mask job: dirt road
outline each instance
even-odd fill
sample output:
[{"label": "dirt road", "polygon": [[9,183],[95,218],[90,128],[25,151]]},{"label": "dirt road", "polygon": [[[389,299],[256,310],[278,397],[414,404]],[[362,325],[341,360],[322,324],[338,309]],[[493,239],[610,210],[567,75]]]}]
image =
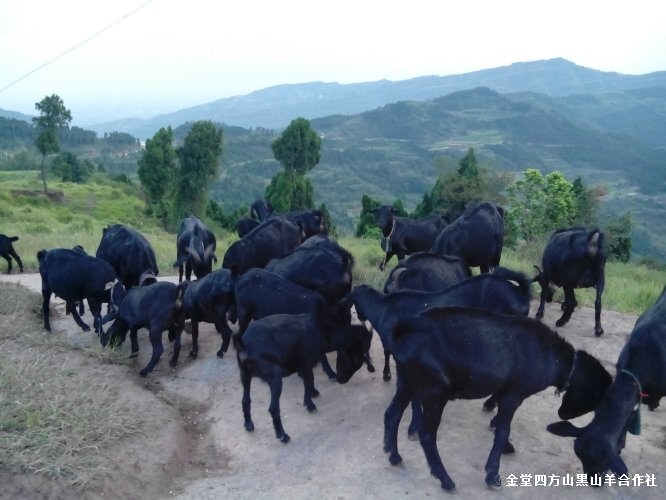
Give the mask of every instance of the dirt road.
[{"label": "dirt road", "polygon": [[[92,498],[265,499],[304,499],[419,498],[444,496],[437,480],[430,476],[420,444],[406,439],[406,421],[401,428],[399,444],[404,463],[396,467],[391,466],[382,450],[384,410],[394,394],[394,382],[383,382],[380,370],[372,375],[362,368],[346,386],[329,381],[318,368],[314,380],[322,395],[315,401],[319,410],[311,415],[302,405],[303,385],[297,375],[285,379],[281,403],[284,426],[292,439],[286,446],[275,439],[268,408],[269,388],[257,379],[252,384],[252,408],[256,429],[252,434],[244,431],[241,407],[241,387],[233,347],[221,361],[215,354],[221,341],[211,325],[202,325],[198,360],[187,359],[190,341],[184,334],[183,355],[176,369],[169,368],[170,345],[148,379],[138,378],[137,371],[147,363],[151,350],[145,332],[140,332],[140,356],[129,366],[107,366],[126,396],[152,424],[148,433],[129,443],[120,443],[116,449],[102,450],[117,467],[118,475],[87,495]],[[491,415],[481,410],[482,400],[450,402],[445,409],[438,439],[442,459],[456,484],[458,498],[592,498],[663,498],[666,491],[666,407],[650,413],[644,405],[642,436],[629,436],[622,456],[631,474],[654,475],[657,487],[614,486],[597,489],[581,486],[536,486],[537,475],[547,475],[549,483],[562,482],[583,472],[573,452],[573,440],[555,437],[545,431],[546,424],[558,420],[556,412],[561,400],[550,389],[527,399],[515,415],[511,437],[517,453],[502,457],[500,472],[505,479],[512,474],[527,486],[504,486],[501,492],[491,492],[485,486],[483,468],[493,440],[488,425]],[[606,333],[602,338],[593,337],[593,310],[582,307],[559,333],[577,348],[582,348],[599,358],[613,375],[616,359],[637,317],[604,310],[602,320]],[[0,477],[3,487],[14,498],[68,498],[72,493],[33,477]],[[71,343],[85,344],[97,340],[88,333],[81,332],[70,317],[64,317],[64,304],[56,302],[52,309],[53,335],[66,335]],[[13,280],[39,292],[39,275],[1,275],[0,282]],[[557,304],[548,304],[544,322],[552,327],[560,312]],[[381,346],[375,336],[372,353],[377,365],[382,359]],[[81,370],[99,370],[89,360],[81,362]],[[588,422],[590,415],[574,420],[578,426]]]}]

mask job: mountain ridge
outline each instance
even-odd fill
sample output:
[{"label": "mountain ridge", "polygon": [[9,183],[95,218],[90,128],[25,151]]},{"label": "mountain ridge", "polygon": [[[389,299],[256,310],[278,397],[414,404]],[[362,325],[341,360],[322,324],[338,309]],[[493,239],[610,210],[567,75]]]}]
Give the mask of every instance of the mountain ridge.
[{"label": "mountain ridge", "polygon": [[482,86],[488,87],[500,93],[527,91],[538,92],[557,97],[585,92],[594,94],[653,86],[666,86],[666,70],[642,75],[630,75],[587,68],[561,58],[527,62],[517,62],[510,65],[447,76],[426,75],[404,80],[393,81],[389,80],[344,84],[333,82],[312,82],[278,85],[257,90],[245,95],[228,97],[147,119],[130,118],[86,126],[98,133],[114,131],[126,132],[141,138],[151,137],[160,127],[168,126],[175,127],[185,122],[206,119],[241,127],[279,129],[284,127],[293,119],[300,116],[310,119],[336,114],[355,114],[387,104],[404,100],[427,100],[461,90]]}]

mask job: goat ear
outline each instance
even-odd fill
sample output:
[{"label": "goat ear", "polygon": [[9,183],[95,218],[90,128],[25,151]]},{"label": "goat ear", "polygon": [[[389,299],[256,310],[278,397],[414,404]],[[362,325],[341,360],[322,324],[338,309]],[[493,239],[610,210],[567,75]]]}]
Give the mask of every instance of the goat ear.
[{"label": "goat ear", "polygon": [[547,426],[547,430],[553,434],[563,437],[577,437],[581,434],[582,429],[575,426],[570,422],[566,421],[559,421],[561,422],[552,423]]}]

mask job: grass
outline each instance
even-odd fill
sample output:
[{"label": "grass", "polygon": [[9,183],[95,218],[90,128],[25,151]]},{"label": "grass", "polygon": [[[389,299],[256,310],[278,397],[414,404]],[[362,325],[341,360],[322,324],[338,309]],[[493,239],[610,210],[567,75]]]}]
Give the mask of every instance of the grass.
[{"label": "grass", "polygon": [[41,296],[18,285],[4,284],[0,306],[0,341],[2,348],[0,367],[0,462],[2,469],[14,473],[36,473],[59,479],[63,484],[85,489],[111,473],[107,459],[101,451],[111,444],[139,433],[144,425],[139,415],[133,415],[131,409],[124,406],[108,377],[93,377],[80,371],[80,364],[61,338],[43,335],[40,322]]},{"label": "grass", "polygon": [[[0,468],[13,473],[28,472],[44,474],[83,489],[110,473],[99,450],[107,445],[130,437],[142,429],[141,417],[122,405],[107,377],[85,375],[74,368],[73,347],[60,337],[41,334],[41,296],[20,286],[3,284],[0,305]],[[40,194],[14,195],[12,191],[40,191],[41,183],[35,172],[0,172],[0,233],[21,236],[15,247],[24,260],[27,270],[37,270],[36,252],[42,248],[71,247],[79,243],[91,254],[96,250],[104,227],[111,223],[126,223],[146,236],[154,248],[162,275],[173,274],[172,264],[175,258],[175,234],[163,230],[156,221],[145,216],[136,188],[102,179],[95,183],[76,185],[50,182],[49,189],[63,192],[61,201],[54,201]],[[639,314],[654,303],[666,282],[666,272],[632,264],[608,263],[606,287],[603,298],[604,309]],[[354,284],[365,283],[382,290],[388,271],[382,273],[378,268],[384,256],[377,240],[343,237],[338,240],[355,258]],[[525,272],[529,277],[534,275],[533,264],[539,262],[543,247],[542,243],[504,251],[502,265]],[[127,363],[127,357],[116,351],[101,348],[97,342],[91,342],[91,347],[80,349],[83,355],[102,363]],[[227,248],[237,237],[214,227],[218,240],[218,267]],[[594,290],[587,289],[576,292],[579,304],[589,306],[594,304]],[[562,300],[560,291],[555,300]],[[395,265],[395,258],[387,267]]]},{"label": "grass", "polygon": [[[173,263],[176,257],[175,247],[176,235],[164,230],[156,219],[146,216],[144,212],[144,202],[140,199],[137,187],[110,180],[99,174],[92,183],[80,184],[49,182],[48,187],[50,192],[62,192],[62,198],[59,202],[48,198],[41,192],[42,186],[36,171],[20,172],[0,172],[0,233],[21,237],[14,245],[16,250],[23,260],[26,271],[36,272],[38,265],[36,255],[40,249],[67,248],[80,245],[93,256],[102,237],[102,229],[110,224],[122,223],[142,233],[150,242],[156,254],[158,267],[163,275],[174,275]],[[223,244],[229,238],[228,233],[219,229],[215,231],[220,235]],[[226,246],[223,246],[220,261]],[[27,191],[31,194],[19,194]]]}]

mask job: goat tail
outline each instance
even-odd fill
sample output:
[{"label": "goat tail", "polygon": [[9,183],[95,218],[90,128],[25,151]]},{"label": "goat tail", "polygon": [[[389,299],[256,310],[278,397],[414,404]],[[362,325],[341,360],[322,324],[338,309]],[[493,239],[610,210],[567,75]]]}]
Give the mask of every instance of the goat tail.
[{"label": "goat tail", "polygon": [[248,359],[248,354],[244,342],[240,333],[234,333],[232,336],[232,342],[237,353],[237,360],[240,368],[244,368],[249,371],[251,367],[250,366],[250,362]]},{"label": "goat tail", "polygon": [[543,272],[541,268],[537,265],[533,265],[533,266],[537,272],[537,274],[531,281],[532,283],[536,282],[540,282],[542,277]]},{"label": "goat tail", "polygon": [[42,262],[46,256],[48,252],[44,249],[38,251],[37,256],[38,262]]},{"label": "goat tail", "polygon": [[14,236],[9,238],[11,242],[14,242],[19,240],[19,237],[18,236]]},{"label": "goat tail", "polygon": [[189,281],[185,280],[177,285],[176,308],[179,309],[183,306],[183,298],[184,294],[188,287],[189,287],[190,283]]}]

